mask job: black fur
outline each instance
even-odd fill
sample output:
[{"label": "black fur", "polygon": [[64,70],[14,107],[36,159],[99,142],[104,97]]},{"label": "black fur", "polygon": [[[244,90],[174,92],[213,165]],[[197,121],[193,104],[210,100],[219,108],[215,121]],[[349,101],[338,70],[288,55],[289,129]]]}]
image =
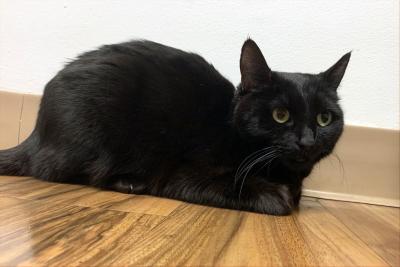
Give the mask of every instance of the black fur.
[{"label": "black fur", "polygon": [[[252,211],[277,215],[289,214],[299,203],[302,182],[317,161],[330,153],[342,132],[343,124],[343,115],[338,103],[336,91],[345,70],[351,54],[346,55],[327,71],[316,75],[295,73],[272,72],[254,41],[248,39],[243,46],[240,65],[242,82],[237,89],[200,56],[148,41],[137,41],[104,46],[95,51],[84,53],[58,73],[45,87],[35,129],[29,138],[16,148],[0,151],[0,175],[30,175],[48,181],[85,184],[129,193],[154,195],[219,207]],[[291,119],[285,124],[276,123],[272,116],[273,109],[281,107],[289,109]],[[316,122],[317,113],[328,111],[333,113],[333,122],[325,127],[319,127]]]}]

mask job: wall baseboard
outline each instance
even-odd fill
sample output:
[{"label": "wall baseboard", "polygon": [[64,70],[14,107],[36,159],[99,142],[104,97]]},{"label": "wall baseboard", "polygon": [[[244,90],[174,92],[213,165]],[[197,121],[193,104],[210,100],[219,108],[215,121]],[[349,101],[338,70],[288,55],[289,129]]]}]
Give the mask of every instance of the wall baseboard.
[{"label": "wall baseboard", "polygon": [[316,165],[311,175],[305,180],[304,189],[304,194],[317,197],[341,200],[360,202],[380,205],[399,206],[400,196],[400,172],[399,167],[400,131],[356,126],[346,126],[343,135],[336,146],[334,153],[329,156]]},{"label": "wall baseboard", "polygon": [[365,203],[393,207],[400,207],[400,199],[394,199],[378,197],[350,194],[331,192],[319,191],[308,189],[303,189],[302,195],[305,196],[333,200],[337,200],[349,202]]},{"label": "wall baseboard", "polygon": [[[399,167],[400,155],[400,131],[347,125],[342,137],[338,143],[333,154],[320,162],[314,169],[311,175],[305,181],[303,195],[313,197],[373,204],[400,207],[400,172]],[[28,137],[35,124],[41,96],[35,95],[4,92],[0,91],[0,149],[12,147],[20,143]]]}]

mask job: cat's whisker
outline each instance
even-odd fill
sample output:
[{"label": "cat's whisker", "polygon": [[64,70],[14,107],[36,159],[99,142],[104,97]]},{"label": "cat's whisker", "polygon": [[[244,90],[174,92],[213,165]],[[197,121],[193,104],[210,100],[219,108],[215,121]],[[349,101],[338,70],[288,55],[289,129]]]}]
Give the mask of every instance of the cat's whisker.
[{"label": "cat's whisker", "polygon": [[239,179],[243,174],[253,162],[257,160],[257,159],[264,158],[271,155],[277,151],[275,150],[271,151],[264,152],[264,154],[259,153],[253,156],[245,162],[239,166],[239,167],[235,175],[235,187],[238,181],[238,177]]},{"label": "cat's whisker", "polygon": [[338,162],[341,168],[341,177],[342,181],[344,184],[347,189],[349,187],[347,183],[345,170],[344,167],[344,166],[341,159],[340,158],[336,153],[337,152],[332,152],[331,156],[335,158]]},{"label": "cat's whisker", "polygon": [[250,166],[249,167],[249,168],[242,180],[242,182],[240,186],[238,198],[239,198],[239,203],[240,201],[241,196],[242,194],[242,190],[244,185],[245,179],[246,181],[247,176],[252,168],[258,163],[262,161],[263,160],[260,160],[255,162]]},{"label": "cat's whisker", "polygon": [[249,166],[247,171],[243,179],[242,180],[241,186],[239,192],[239,196],[238,194],[239,201],[240,201],[242,189],[243,189],[244,183],[251,169],[257,164],[263,161],[268,160],[267,163],[268,165],[274,159],[276,158],[276,154],[271,154],[273,155],[268,155],[268,157],[261,157],[253,161],[253,163]]},{"label": "cat's whisker", "polygon": [[273,146],[269,147],[263,148],[252,153],[245,158],[241,163],[238,168],[239,170],[243,164],[251,158],[263,153],[265,153],[266,150],[271,150],[276,148]]},{"label": "cat's whisker", "polygon": [[256,175],[264,168],[271,163],[272,163],[272,161],[279,157],[281,154],[279,153],[276,155],[267,162],[260,168],[259,168],[255,174]]},{"label": "cat's whisker", "polygon": [[239,166],[235,174],[235,180],[234,182],[235,186],[236,186],[238,174],[240,173],[241,169],[245,167],[247,163],[251,162],[253,159],[254,158],[258,157],[260,154],[268,152],[268,150],[272,150],[276,148],[275,146],[271,146],[271,147],[264,148],[256,151],[251,154],[244,159]]},{"label": "cat's whisker", "polygon": [[245,171],[249,169],[249,167],[251,167],[253,163],[258,162],[260,162],[267,159],[269,157],[273,157],[274,155],[277,151],[270,151],[272,152],[265,153],[265,154],[258,157],[253,160],[248,162],[245,166],[244,165],[242,169],[239,173],[239,177],[238,175],[239,179]]},{"label": "cat's whisker", "polygon": [[342,177],[345,177],[345,171],[343,163],[339,156],[338,156],[336,152],[332,152],[332,156],[335,157],[339,164],[341,168],[341,171]]}]

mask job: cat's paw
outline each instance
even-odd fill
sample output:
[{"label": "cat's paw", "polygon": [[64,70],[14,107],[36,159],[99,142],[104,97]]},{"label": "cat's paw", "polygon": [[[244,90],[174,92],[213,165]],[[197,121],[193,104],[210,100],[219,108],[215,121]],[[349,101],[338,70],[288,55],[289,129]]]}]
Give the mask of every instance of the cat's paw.
[{"label": "cat's paw", "polygon": [[138,183],[136,184],[130,182],[126,180],[121,179],[111,185],[110,188],[118,192],[129,194],[143,194],[146,188],[147,187],[143,184]]},{"label": "cat's paw", "polygon": [[118,181],[117,181],[110,186],[111,189],[116,191],[119,192],[128,194],[133,192],[132,188],[133,186],[132,184],[125,181],[120,180]]},{"label": "cat's paw", "polygon": [[284,215],[290,215],[293,210],[294,206],[293,199],[289,188],[285,185],[276,185],[272,190],[268,190],[262,195],[261,195],[259,200],[256,206],[256,211],[271,215],[283,216]]}]

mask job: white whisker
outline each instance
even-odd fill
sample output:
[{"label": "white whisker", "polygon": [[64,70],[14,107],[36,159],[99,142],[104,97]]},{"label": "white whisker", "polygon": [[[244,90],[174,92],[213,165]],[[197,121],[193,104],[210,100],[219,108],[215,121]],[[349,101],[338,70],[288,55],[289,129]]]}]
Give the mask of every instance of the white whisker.
[{"label": "white whisker", "polygon": [[270,163],[279,156],[279,151],[272,151],[274,152],[270,152],[265,155],[261,156],[258,158],[254,160],[246,166],[240,175],[246,170],[247,170],[242,180],[241,186],[240,188],[238,198],[239,196],[239,201],[240,201],[242,189],[243,189],[244,183],[251,169],[257,164],[263,161],[267,160],[267,163],[266,163],[259,169],[257,173],[263,168]]},{"label": "white whisker", "polygon": [[257,157],[261,154],[269,151],[276,148],[273,146],[271,147],[269,147],[258,150],[254,152],[248,156],[242,161],[237,170],[235,174],[234,186],[235,185],[236,187],[238,175],[241,171],[241,169],[245,167],[249,161],[250,163],[253,159],[253,158]]}]

